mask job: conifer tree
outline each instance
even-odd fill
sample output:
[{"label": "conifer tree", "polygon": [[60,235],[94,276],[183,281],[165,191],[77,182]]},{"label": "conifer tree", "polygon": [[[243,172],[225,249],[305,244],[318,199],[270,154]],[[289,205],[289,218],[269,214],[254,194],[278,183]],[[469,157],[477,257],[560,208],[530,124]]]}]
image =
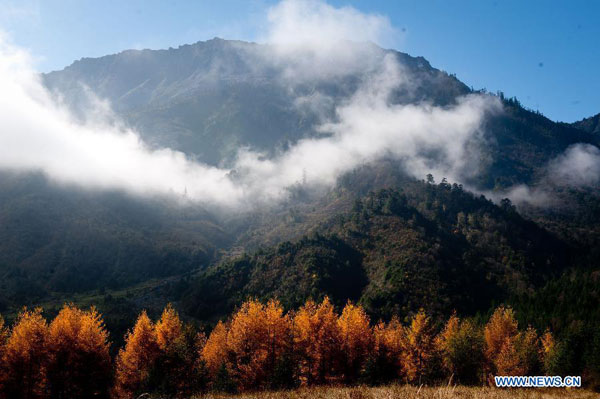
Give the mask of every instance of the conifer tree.
[{"label": "conifer tree", "polygon": [[312,301],[307,301],[294,316],[293,327],[294,346],[299,360],[300,378],[301,383],[308,385],[325,383],[328,379],[334,375],[338,368],[340,349],[340,333],[337,321],[338,317],[329,299],[326,296],[318,306]]},{"label": "conifer tree", "polygon": [[410,324],[407,328],[406,326],[402,357],[403,368],[407,381],[413,383],[422,383],[424,378],[427,378],[432,370],[431,364],[434,359],[435,353],[434,335],[429,317],[421,310],[412,319]]},{"label": "conifer tree", "polygon": [[494,360],[494,365],[497,375],[525,375],[525,369],[522,364],[515,344],[516,342],[516,337],[509,337],[504,340],[502,347]]},{"label": "conifer tree", "polygon": [[42,316],[42,310],[38,308],[32,311],[25,309],[20,313],[7,339],[2,362],[5,372],[3,387],[5,397],[17,399],[37,399],[46,397],[47,381],[45,367],[48,356],[47,346],[48,328],[47,322]]},{"label": "conifer tree", "polygon": [[156,337],[156,341],[160,350],[167,352],[182,338],[183,324],[180,319],[178,314],[174,309],[171,304],[168,304],[163,311],[161,317],[157,322],[155,326]]},{"label": "conifer tree", "polygon": [[405,335],[405,330],[398,318],[395,315],[386,326],[383,332],[383,346],[386,353],[387,361],[392,365],[394,372],[397,377],[401,376],[403,372],[402,357],[404,346],[406,340]]},{"label": "conifer tree", "polygon": [[220,320],[216,326],[215,326],[201,350],[201,356],[204,361],[210,378],[214,381],[218,371],[223,367],[228,368],[231,372],[231,367],[228,360],[229,356],[227,341],[228,329],[227,325]]},{"label": "conifer tree", "polygon": [[120,398],[131,398],[147,391],[151,388],[151,377],[159,352],[156,334],[155,327],[144,310],[138,318],[134,327],[125,337],[125,348],[120,350],[116,362],[115,389],[115,395]]},{"label": "conifer tree", "polygon": [[526,331],[521,332],[517,335],[516,342],[517,353],[523,375],[537,375],[542,372],[541,359],[540,353],[541,349],[540,340],[536,330],[529,326]]},{"label": "conifer tree", "polygon": [[93,308],[86,312],[82,311],[71,305],[65,305],[50,325],[47,343],[48,353],[48,363],[46,367],[48,375],[48,385],[51,398],[65,398],[82,399],[91,397],[108,398],[111,375],[111,362],[109,352],[108,333],[105,328],[99,313]]},{"label": "conifer tree", "polygon": [[266,386],[273,374],[276,364],[289,349],[291,326],[289,317],[283,313],[283,309],[278,301],[270,300],[266,306],[255,300],[251,300],[243,304],[238,312],[233,316],[228,333],[227,340],[228,348],[232,357],[233,366],[241,389],[255,389]]},{"label": "conifer tree", "polygon": [[[518,334],[518,325],[512,309],[500,305],[495,311],[486,325],[484,330],[485,344],[486,346],[485,353],[487,361],[486,364],[488,371],[492,373],[498,373],[498,364],[504,371],[511,370],[517,370],[519,361],[516,357],[517,355],[515,341]],[[513,355],[515,358],[508,358]]]},{"label": "conifer tree", "polygon": [[461,321],[454,313],[447,322],[443,330],[436,339],[436,344],[442,357],[442,362],[443,366],[449,375],[453,376],[456,382],[464,384],[473,384],[477,383],[481,375],[481,367],[484,357],[483,349],[484,345],[483,333],[474,323],[469,320]]},{"label": "conifer tree", "polygon": [[340,338],[342,359],[341,360],[345,381],[350,382],[355,380],[364,366],[371,349],[373,340],[372,333],[369,322],[369,318],[363,308],[348,302],[338,320],[338,326],[340,334]]},{"label": "conifer tree", "polygon": [[387,380],[388,374],[386,371],[391,369],[391,365],[387,362],[387,358],[384,343],[383,341],[385,328],[385,324],[381,321],[372,328],[372,349],[367,357],[365,366],[361,376],[362,382],[372,385],[380,384]]},{"label": "conifer tree", "polygon": [[196,379],[195,334],[190,326],[184,326],[177,313],[170,303],[168,304],[155,326],[156,340],[159,351],[152,375],[152,382],[158,391],[167,395],[189,395],[194,388],[194,383]]}]

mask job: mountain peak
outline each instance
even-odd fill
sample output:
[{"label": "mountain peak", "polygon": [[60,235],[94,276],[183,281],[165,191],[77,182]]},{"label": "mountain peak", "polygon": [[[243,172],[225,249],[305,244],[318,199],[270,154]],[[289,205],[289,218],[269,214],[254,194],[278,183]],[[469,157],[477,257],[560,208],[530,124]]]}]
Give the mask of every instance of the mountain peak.
[{"label": "mountain peak", "polygon": [[572,125],[577,128],[593,134],[600,134],[600,113],[587,118],[582,119],[581,121],[575,122]]}]

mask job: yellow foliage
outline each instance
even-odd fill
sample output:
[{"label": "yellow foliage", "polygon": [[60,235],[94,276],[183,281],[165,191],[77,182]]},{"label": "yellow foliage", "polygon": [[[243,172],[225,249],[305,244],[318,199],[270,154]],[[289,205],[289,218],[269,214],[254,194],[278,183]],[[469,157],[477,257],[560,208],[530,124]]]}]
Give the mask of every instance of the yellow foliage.
[{"label": "yellow foliage", "polygon": [[111,362],[109,352],[108,333],[105,328],[99,313],[93,308],[88,311],[83,311],[71,305],[65,305],[54,320],[50,323],[47,342],[48,356],[47,372],[52,397],[86,398],[92,396],[106,396],[111,372]]},{"label": "yellow foliage", "polygon": [[305,384],[324,383],[334,372],[339,351],[340,335],[337,321],[338,317],[329,299],[325,297],[321,304],[317,306],[313,301],[309,301],[295,314],[293,322],[293,335],[295,349],[299,356],[301,382]]},{"label": "yellow foliage", "polygon": [[514,316],[513,310],[509,308],[505,308],[501,306],[494,313],[488,322],[485,328],[486,355],[489,366],[494,367],[491,371],[499,375],[525,375],[536,369],[539,363],[539,349],[537,332],[531,327],[523,332],[518,332],[518,324]]},{"label": "yellow foliage", "polygon": [[343,357],[344,373],[346,378],[355,378],[363,366],[371,349],[373,340],[372,332],[369,322],[369,318],[363,308],[348,302],[338,320],[338,325],[341,341],[341,348]]},{"label": "yellow foliage", "polygon": [[219,368],[225,363],[227,366],[228,353],[227,338],[228,332],[228,328],[223,322],[219,321],[219,322],[212,331],[201,350],[201,356],[205,362],[209,375],[213,378],[215,377]]},{"label": "yellow foliage", "polygon": [[156,324],[155,328],[157,344],[161,350],[166,351],[178,340],[182,338],[183,326],[178,314],[173,308],[171,304],[168,304],[164,310],[160,319]]},{"label": "yellow foliage", "polygon": [[494,361],[497,375],[525,375],[525,370],[520,361],[517,350],[515,346],[515,338],[507,337],[502,345],[500,350]]},{"label": "yellow foliage", "polygon": [[556,347],[556,343],[552,333],[548,330],[547,329],[540,339],[542,348],[542,355],[545,356],[549,353],[551,353],[555,348]]},{"label": "yellow foliage", "polygon": [[435,350],[434,337],[429,317],[423,311],[419,311],[413,318],[409,326],[405,329],[402,359],[403,369],[406,377],[409,382],[421,382],[421,380],[430,370],[430,364],[435,354]]},{"label": "yellow foliage", "polygon": [[227,336],[227,344],[241,389],[258,388],[266,384],[266,377],[272,373],[278,360],[289,350],[291,327],[290,318],[284,314],[283,309],[278,301],[270,300],[266,306],[254,299],[243,304],[238,312],[233,316]]},{"label": "yellow foliage", "polygon": [[435,340],[437,349],[441,357],[443,367],[447,371],[448,375],[453,375],[456,382],[473,384],[478,382],[481,376],[480,372],[483,358],[483,335],[481,329],[470,320],[465,320],[461,321],[454,313],[447,322],[444,328]]},{"label": "yellow foliage", "polygon": [[47,348],[48,326],[46,321],[42,316],[40,308],[30,311],[25,309],[20,313],[6,342],[2,363],[5,369],[3,388],[6,397],[11,397],[27,399],[44,397],[46,386],[46,375],[45,366],[48,354]]},{"label": "yellow foliage", "polygon": [[[506,308],[501,306],[495,310],[495,311],[485,327],[484,334],[486,346],[486,357],[488,361],[488,364],[493,365],[501,351],[507,340],[513,340],[518,333],[518,325],[515,319],[513,310],[510,308]],[[510,348],[510,344],[507,345],[504,356],[506,356],[507,352]]]},{"label": "yellow foliage", "polygon": [[405,331],[398,318],[394,316],[390,322],[385,326],[385,330],[383,332],[383,341],[387,356],[389,362],[394,365],[398,373],[401,373],[402,365],[401,355],[403,350],[405,339]]},{"label": "yellow foliage", "polygon": [[115,393],[118,397],[125,398],[131,398],[146,387],[149,380],[151,370],[158,355],[159,351],[156,334],[155,327],[145,311],[140,314],[134,327],[126,336],[125,341],[125,348],[120,350],[116,360]]}]

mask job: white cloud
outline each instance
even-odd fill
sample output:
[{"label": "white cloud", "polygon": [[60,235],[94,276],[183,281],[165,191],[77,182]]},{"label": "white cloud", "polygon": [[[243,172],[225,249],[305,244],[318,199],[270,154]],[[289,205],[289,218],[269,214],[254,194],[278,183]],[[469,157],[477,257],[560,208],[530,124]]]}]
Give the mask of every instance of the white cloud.
[{"label": "white cloud", "polygon": [[390,38],[395,32],[387,17],[376,14],[365,14],[349,6],[336,8],[322,1],[314,0],[283,0],[268,10],[268,19],[269,23],[265,41],[280,47],[282,51],[293,51],[301,49],[317,52],[327,52],[334,50],[340,41],[371,42],[383,45],[389,44]]},{"label": "white cloud", "polygon": [[283,68],[284,78],[288,78],[292,84],[318,79],[329,79],[372,70],[378,66],[381,61],[381,49],[374,45],[397,47],[402,36],[392,26],[388,18],[377,14],[367,14],[349,6],[337,8],[318,0],[283,0],[268,10],[266,31],[259,37],[259,41],[270,44],[270,49],[263,56],[265,62],[273,63]]},{"label": "white cloud", "polygon": [[571,146],[562,154],[552,161],[549,166],[549,177],[554,180],[558,180],[559,183],[578,186],[598,183],[600,180],[600,149],[592,145],[580,143]]},{"label": "white cloud", "polygon": [[560,200],[552,188],[556,186],[569,186],[573,187],[592,186],[600,182],[600,149],[590,144],[578,143],[570,146],[561,154],[549,161],[544,170],[540,181],[534,186],[521,184],[510,187],[502,191],[486,192],[485,195],[497,202],[503,198],[509,198],[517,205],[528,205],[536,207],[543,207],[556,206]]}]

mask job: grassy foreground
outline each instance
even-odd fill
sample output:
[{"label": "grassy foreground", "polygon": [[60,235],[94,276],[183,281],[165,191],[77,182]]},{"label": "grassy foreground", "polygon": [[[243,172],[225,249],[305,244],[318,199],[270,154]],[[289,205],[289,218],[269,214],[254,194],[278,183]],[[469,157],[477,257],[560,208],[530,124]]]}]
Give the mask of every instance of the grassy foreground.
[{"label": "grassy foreground", "polygon": [[539,389],[535,388],[525,389],[504,389],[498,388],[453,386],[447,387],[418,387],[402,385],[394,385],[382,387],[319,387],[277,392],[261,392],[238,395],[209,395],[202,398],[209,399],[237,398],[242,399],[389,399],[393,398],[420,399],[542,399],[565,398],[576,399],[598,398],[598,394],[584,389],[571,389],[555,388]]}]

